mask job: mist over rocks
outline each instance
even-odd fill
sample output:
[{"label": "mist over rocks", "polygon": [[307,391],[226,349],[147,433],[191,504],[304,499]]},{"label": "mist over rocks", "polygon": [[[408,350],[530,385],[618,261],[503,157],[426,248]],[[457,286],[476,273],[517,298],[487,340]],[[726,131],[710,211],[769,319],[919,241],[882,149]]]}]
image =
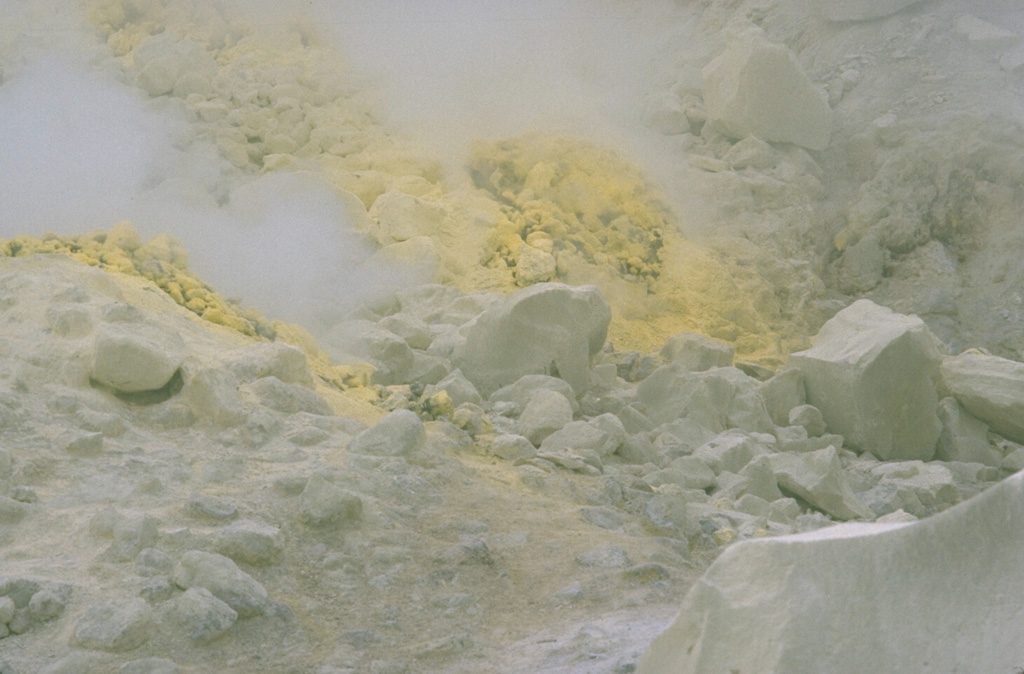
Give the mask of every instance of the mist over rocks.
[{"label": "mist over rocks", "polygon": [[[840,521],[927,524],[972,505],[1024,464],[1014,417],[1014,372],[1024,353],[1019,287],[1021,193],[1018,47],[1024,16],[995,1],[736,3],[546,3],[403,7],[403,22],[381,3],[149,3],[91,0],[75,15],[55,0],[17,0],[0,35],[0,190],[11,196],[0,222],[0,452],[0,670],[19,672],[535,672],[628,673],[694,585],[753,600],[800,634],[717,607],[701,635],[701,652],[745,655],[734,635],[789,664],[835,639],[810,587],[849,599],[842,644],[867,650],[876,669],[909,668],[886,650],[913,621],[871,593],[940,602],[915,583],[947,562],[946,534],[971,540],[973,577],[998,577],[974,536],[1005,543],[1000,511],[978,516],[973,530],[898,541],[896,556],[865,534],[834,564],[809,540],[800,564],[788,533],[838,540]],[[757,563],[697,580],[707,567],[778,545]],[[968,600],[948,624],[986,624],[991,615]],[[988,642],[991,668],[1012,670],[1013,645]],[[101,373],[132,363],[126,374],[96,377],[97,343],[112,347]]]}]

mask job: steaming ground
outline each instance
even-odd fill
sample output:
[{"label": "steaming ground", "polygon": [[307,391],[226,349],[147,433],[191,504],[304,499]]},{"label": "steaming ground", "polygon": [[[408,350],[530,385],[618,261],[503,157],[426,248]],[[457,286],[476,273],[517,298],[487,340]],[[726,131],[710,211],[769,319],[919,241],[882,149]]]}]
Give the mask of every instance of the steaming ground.
[{"label": "steaming ground", "polygon": [[[920,316],[954,353],[971,346],[1024,360],[1024,309],[1020,289],[1024,74],[1012,50],[957,34],[956,19],[967,13],[1024,36],[1024,15],[1004,3],[931,0],[874,22],[830,23],[789,2],[526,2],[504,10],[475,3],[230,3],[100,0],[78,4],[25,0],[0,4],[0,222],[3,325],[0,469],[0,583],[28,623],[0,642],[0,672],[180,671],[150,658],[173,658],[182,671],[397,672],[628,672],[708,561],[733,539],[825,525],[832,520],[808,504],[781,529],[737,518],[681,533],[651,514],[650,462],[607,457],[600,476],[568,456],[519,461],[492,448],[492,432],[513,429],[509,410],[482,399],[461,412],[421,393],[447,373],[427,348],[408,348],[411,366],[384,349],[433,340],[519,289],[544,281],[597,285],[611,306],[610,348],[594,358],[615,383],[575,419],[592,418],[632,395],[669,336],[689,329],[731,344],[746,371],[764,377],[804,347],[825,320],[860,296]],[[728,139],[707,125],[700,71],[731,42],[754,34],[788,45],[815,84],[828,92],[834,125],[827,150]],[[89,348],[101,328],[133,321],[186,340],[186,394],[200,371],[243,392],[236,419],[210,418],[210,405],[171,398],[144,406],[89,385]],[[226,554],[270,593],[260,613],[195,641],[187,632],[217,611],[188,608],[170,576],[190,549]],[[426,443],[412,459],[351,455],[349,440],[392,410],[409,408],[427,418]],[[76,635],[90,606],[140,597],[154,607],[142,644],[95,647]],[[312,526],[299,501],[311,479],[360,496],[363,512],[355,521]],[[58,614],[29,620],[28,598],[42,589],[57,596]],[[686,498],[733,512],[721,488],[709,483]],[[994,468],[956,490],[965,499],[1006,473]]]}]

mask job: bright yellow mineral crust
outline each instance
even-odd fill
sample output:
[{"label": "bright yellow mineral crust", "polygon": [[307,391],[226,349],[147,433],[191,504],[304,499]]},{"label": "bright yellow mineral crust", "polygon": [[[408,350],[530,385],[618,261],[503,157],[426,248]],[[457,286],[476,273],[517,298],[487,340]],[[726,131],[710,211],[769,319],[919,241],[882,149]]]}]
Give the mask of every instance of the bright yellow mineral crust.
[{"label": "bright yellow mineral crust", "polygon": [[364,369],[332,365],[313,337],[300,326],[269,320],[259,311],[225,299],[189,271],[187,252],[172,236],[160,235],[143,244],[133,226],[127,222],[120,222],[108,232],[99,231],[75,236],[45,235],[39,238],[23,235],[0,241],[0,256],[19,257],[36,254],[63,254],[111,273],[145,278],[167,293],[175,302],[203,319],[256,339],[279,339],[299,347],[306,353],[311,369],[326,383],[342,389],[366,385],[370,373]]},{"label": "bright yellow mineral crust", "polygon": [[[681,237],[675,214],[637,167],[612,150],[578,139],[539,133],[475,143],[460,176],[444,175],[441,160],[418,148],[418,142],[381,123],[364,91],[350,81],[338,52],[325,46],[312,26],[301,22],[250,25],[218,3],[183,0],[171,3],[154,0],[93,0],[87,15],[98,34],[149,94],[178,97],[189,111],[198,136],[211,140],[235,167],[250,173],[298,169],[323,174],[356,211],[352,220],[383,248],[382,258],[426,260],[431,280],[470,290],[507,292],[542,281],[598,285],[614,312],[609,336],[616,348],[655,352],[670,334],[692,330],[735,344],[739,358],[777,366],[789,351],[807,345],[807,326],[799,317],[787,316],[769,282],[750,266]],[[182,304],[213,320],[256,331],[263,323],[209,298],[200,282],[191,276],[166,280],[162,287]],[[154,39],[173,39],[164,61],[153,59],[151,44]],[[134,262],[108,250],[106,266],[134,268]],[[168,68],[180,70],[177,81],[160,84]],[[205,68],[202,79],[190,75],[188,69]],[[79,246],[103,246],[84,237]]]}]

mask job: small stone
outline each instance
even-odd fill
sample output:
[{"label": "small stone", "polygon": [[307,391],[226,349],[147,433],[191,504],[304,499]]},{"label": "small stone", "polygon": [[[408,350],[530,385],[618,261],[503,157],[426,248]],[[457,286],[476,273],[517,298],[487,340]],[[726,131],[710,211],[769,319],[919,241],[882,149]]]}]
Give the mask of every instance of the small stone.
[{"label": "small stone", "polygon": [[667,362],[677,363],[685,370],[694,372],[707,370],[716,367],[727,367],[732,365],[735,351],[733,346],[696,333],[682,333],[670,336],[659,353]]},{"label": "small stone", "polygon": [[274,563],[280,559],[284,551],[283,537],[279,528],[261,521],[247,520],[238,520],[214,534],[214,548],[220,553],[238,562],[255,565],[265,565]]},{"label": "small stone", "polygon": [[181,588],[203,587],[238,613],[239,617],[245,618],[263,614],[269,602],[269,597],[264,587],[250,575],[240,570],[231,559],[221,555],[191,550],[184,554],[173,574],[173,581]]},{"label": "small stone", "polygon": [[308,526],[316,528],[338,527],[356,521],[361,517],[363,507],[362,500],[356,495],[330,482],[321,475],[317,474],[309,479],[300,497],[299,510],[300,520]]},{"label": "small stone", "polygon": [[139,592],[139,596],[150,603],[158,603],[170,599],[174,593],[174,588],[173,584],[168,576],[156,576],[146,583]]},{"label": "small stone", "polygon": [[89,433],[72,433],[62,436],[61,441],[66,452],[78,456],[94,456],[98,455],[102,452],[104,441],[103,433],[99,432],[93,432]]},{"label": "small stone", "polygon": [[821,411],[811,405],[800,405],[790,410],[789,417],[789,424],[792,426],[800,426],[806,429],[808,437],[818,437],[824,434],[826,430],[826,426]]},{"label": "small stone", "polygon": [[817,451],[803,454],[783,453],[774,454],[767,457],[780,487],[807,501],[814,506],[837,518],[845,520],[863,518],[871,521],[875,515],[853,493],[845,476],[836,449],[830,447]]},{"label": "small stone", "polygon": [[562,393],[543,389],[535,392],[529,399],[519,418],[518,422],[520,433],[536,446],[540,445],[543,440],[572,421],[573,413],[570,403]]},{"label": "small stone", "polygon": [[29,603],[29,611],[30,615],[35,622],[45,622],[56,618],[63,614],[67,603],[67,598],[60,593],[47,589],[43,589],[33,595]]},{"label": "small stone", "polygon": [[16,608],[13,599],[7,596],[2,596],[0,599],[0,624],[7,625],[14,617]]},{"label": "small stone", "polygon": [[421,448],[426,439],[425,428],[421,419],[411,410],[400,409],[390,413],[371,428],[355,436],[349,443],[348,452],[381,456],[405,456]]},{"label": "small stone", "polygon": [[146,577],[170,574],[174,567],[175,563],[172,557],[163,551],[149,547],[141,550],[135,558],[136,571],[141,575]]},{"label": "small stone", "polygon": [[222,521],[233,519],[238,515],[237,507],[229,503],[213,497],[205,495],[194,495],[186,502],[185,509],[186,513],[194,517],[199,517]]},{"label": "small stone", "polygon": [[252,396],[260,404],[272,410],[286,414],[294,414],[302,412],[329,417],[333,412],[327,401],[314,391],[299,384],[288,383],[272,376],[258,379],[241,387],[244,394]]},{"label": "small stone", "polygon": [[510,461],[526,460],[534,457],[538,453],[535,447],[525,436],[514,434],[503,434],[495,437],[490,443],[489,448],[491,453],[503,459]]},{"label": "small stone", "polygon": [[667,568],[661,564],[652,562],[631,566],[622,572],[622,576],[626,581],[645,583],[650,583],[669,580],[671,575]]},{"label": "small stone", "polygon": [[174,600],[174,611],[175,619],[184,629],[191,640],[200,644],[207,644],[222,636],[237,620],[240,615],[226,603],[215,596],[207,589],[198,587],[191,587]]},{"label": "small stone", "polygon": [[72,645],[87,649],[114,652],[127,652],[142,646],[150,637],[152,629],[152,610],[143,599],[136,598],[122,601],[105,601],[91,605],[76,625],[71,641]]},{"label": "small stone", "polygon": [[38,495],[34,487],[22,485],[19,485],[11,488],[10,497],[15,500],[22,503],[29,503],[29,504],[38,502]]},{"label": "small stone", "polygon": [[159,536],[159,521],[150,515],[142,514],[135,514],[119,519],[114,526],[112,533],[114,541],[104,555],[115,562],[126,562],[134,559],[142,549],[153,547],[156,543]]}]

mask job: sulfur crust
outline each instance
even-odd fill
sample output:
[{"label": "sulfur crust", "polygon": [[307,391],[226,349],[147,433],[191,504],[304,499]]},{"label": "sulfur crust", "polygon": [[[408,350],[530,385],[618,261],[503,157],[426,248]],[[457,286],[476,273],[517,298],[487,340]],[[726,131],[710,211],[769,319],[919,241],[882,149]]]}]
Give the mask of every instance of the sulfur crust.
[{"label": "sulfur crust", "polygon": [[[212,140],[235,167],[251,173],[296,170],[322,172],[357,211],[352,220],[383,248],[413,234],[435,250],[438,263],[429,280],[464,289],[508,293],[537,280],[599,285],[614,310],[609,336],[616,348],[655,352],[670,334],[692,330],[735,344],[738,357],[772,366],[781,363],[789,351],[807,346],[808,326],[800,317],[785,315],[770,282],[748,265],[681,237],[677,215],[637,167],[612,150],[579,139],[534,132],[511,138],[475,142],[466,161],[464,180],[446,178],[441,161],[377,119],[372,102],[347,80],[345,64],[308,23],[251,25],[214,4],[194,2],[161,3],[154,0],[92,0],[87,14],[94,28],[129,72],[140,73],[134,55],[145,38],[165,31],[201,46],[216,63],[213,93],[174,92],[191,112],[198,134]],[[162,286],[175,300],[211,320],[254,332],[267,323],[213,298],[208,291],[182,285],[182,278],[168,278]],[[387,192],[407,195],[429,218],[401,224],[401,233],[390,229],[374,203]],[[115,255],[103,264],[130,272],[131,263]],[[346,373],[344,381],[358,382],[360,373]]]}]

